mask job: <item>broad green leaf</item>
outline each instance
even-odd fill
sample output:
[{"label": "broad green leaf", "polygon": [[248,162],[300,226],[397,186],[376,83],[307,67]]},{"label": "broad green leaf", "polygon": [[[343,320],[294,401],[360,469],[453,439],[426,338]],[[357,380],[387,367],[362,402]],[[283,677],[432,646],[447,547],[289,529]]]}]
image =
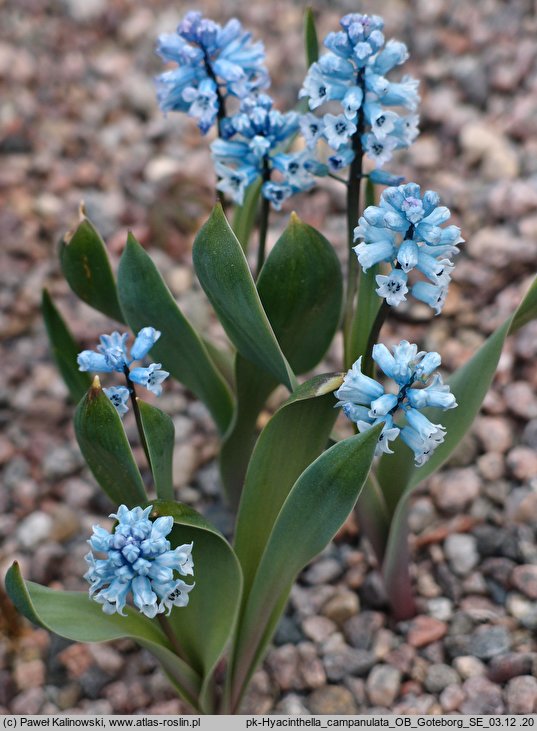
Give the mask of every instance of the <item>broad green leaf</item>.
[{"label": "broad green leaf", "polygon": [[158,500],[153,503],[152,518],[162,515],[171,515],[174,519],[174,527],[169,537],[173,546],[193,542],[194,576],[197,586],[189,593],[189,605],[179,611],[172,611],[169,621],[187,660],[201,675],[203,679],[200,701],[203,707],[210,702],[209,691],[212,674],[234,630],[241,598],[242,586],[241,570],[235,554],[225,538],[198,513],[187,506],[172,502]]},{"label": "broad green leaf", "polygon": [[342,377],[339,373],[315,377],[299,387],[272,417],[260,435],[249,464],[238,516],[235,543],[235,549],[243,570],[245,586],[245,597],[247,597],[258,565],[279,512],[299,476],[324,450],[336,417],[334,391],[342,384]]},{"label": "broad green leaf", "polygon": [[229,226],[221,207],[217,205],[196,238],[193,250],[194,266],[201,284],[213,306],[222,325],[239,352],[246,358],[268,372],[292,391],[295,384],[295,377],[280,348],[261,302],[245,257],[237,238]]},{"label": "broad green leaf", "polygon": [[63,240],[60,251],[60,259],[63,273],[71,288],[84,302],[119,322],[124,322],[124,318],[119,304],[116,285],[105,245],[100,235],[88,219],[84,218],[72,236]]},{"label": "broad green leaf", "polygon": [[268,397],[277,385],[277,381],[270,375],[237,353],[235,363],[236,403],[233,417],[230,427],[223,440],[219,456],[220,472],[228,504],[235,510],[237,510],[248,463],[255,443],[257,418]]},{"label": "broad green leaf", "polygon": [[173,486],[173,455],[175,439],[175,430],[173,422],[169,415],[157,408],[138,398],[137,400],[142,426],[148,449],[150,461],[150,466],[158,498],[165,500],[173,500],[174,493]]},{"label": "broad green leaf", "polygon": [[244,688],[254,669],[258,646],[266,640],[266,626],[273,621],[275,611],[282,601],[282,591],[286,591],[300,570],[325,547],[342,525],[355,504],[370,468],[381,429],[381,424],[363,433],[337,443],[314,461],[299,477],[285,500],[277,517],[256,573],[246,606],[240,621],[232,672],[233,676],[231,699],[232,708],[236,708]]},{"label": "broad green leaf", "polygon": [[236,207],[233,219],[233,229],[237,238],[239,241],[244,252],[248,251],[248,244],[254,226],[261,189],[262,181],[260,177],[250,185],[246,192],[242,206]]},{"label": "broad green leaf", "polygon": [[52,354],[59,370],[66,384],[73,402],[78,403],[91,385],[91,378],[89,373],[78,371],[77,356],[81,349],[77,344],[61,315],[55,306],[47,290],[43,288],[42,297],[42,310]]},{"label": "broad green leaf", "polygon": [[202,337],[202,342],[210,358],[221,375],[233,393],[235,387],[234,364],[234,357],[235,353],[217,346],[207,339]]},{"label": "broad green leaf", "polygon": [[103,391],[97,376],[86,395],[80,402],[75,413],[74,424],[77,441],[84,457],[96,480],[115,505],[125,504],[130,507],[146,502],[147,498],[143,481],[135,461],[120,418],[115,408]]},{"label": "broad green leaf", "polygon": [[201,678],[191,667],[172,652],[165,636],[158,625],[157,620],[151,620],[131,608],[126,609],[126,616],[104,614],[101,606],[89,598],[87,592],[70,592],[53,590],[23,579],[18,564],[14,563],[6,574],[6,589],[17,609],[30,621],[65,638],[78,642],[101,642],[124,638],[131,638],[154,654],[179,692],[195,708],[199,707],[197,700],[201,685]]},{"label": "broad green leaf", "polygon": [[199,336],[182,313],[151,259],[131,234],[121,258],[118,275],[119,294],[122,307],[130,327],[136,332],[145,326],[155,326],[163,333],[151,351],[153,357],[179,381],[192,391],[209,409],[220,431],[224,433],[232,417],[232,401],[229,389],[224,379],[215,366]]},{"label": "broad green leaf", "polygon": [[[324,237],[293,214],[290,223],[270,253],[261,271],[257,284],[260,299],[282,350],[295,372],[302,373],[312,369],[319,361],[329,347],[338,326],[342,299],[342,282],[340,265],[332,247]],[[278,383],[272,376],[238,355],[236,361],[236,378],[237,400],[232,426],[225,438],[220,457],[222,476],[230,504],[237,505],[251,451],[255,442],[255,427],[258,415],[268,396]]]},{"label": "broad green leaf", "polygon": [[507,321],[490,336],[470,360],[453,374],[447,381],[459,404],[458,408],[443,412],[437,409],[424,410],[433,423],[442,423],[447,431],[445,441],[436,450],[428,462],[422,467],[414,467],[413,452],[397,441],[394,446],[394,455],[381,457],[378,476],[392,519],[385,560],[385,571],[388,576],[396,575],[398,556],[403,548],[402,542],[406,541],[406,534],[402,527],[408,500],[414,488],[424,479],[434,472],[447,460],[469,429],[491,385],[506,337],[537,315],[537,281],[536,279],[518,309]]},{"label": "broad green leaf", "polygon": [[270,253],[260,273],[257,285],[261,301],[282,350],[295,373],[303,373],[312,369],[321,359],[329,347],[337,329],[341,312],[343,288],[340,264],[333,248],[324,236],[292,214],[289,224]]},{"label": "broad green leaf", "polygon": [[319,52],[319,46],[313,11],[311,7],[308,7],[305,12],[304,24],[306,63],[308,68],[315,62],[318,60]]}]

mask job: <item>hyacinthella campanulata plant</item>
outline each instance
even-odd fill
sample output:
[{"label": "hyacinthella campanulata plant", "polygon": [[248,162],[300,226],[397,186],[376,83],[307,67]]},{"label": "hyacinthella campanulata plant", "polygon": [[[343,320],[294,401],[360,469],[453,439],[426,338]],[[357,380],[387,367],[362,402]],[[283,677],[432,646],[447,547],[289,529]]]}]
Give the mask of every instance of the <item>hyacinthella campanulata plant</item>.
[{"label": "hyacinthella campanulata plant", "polygon": [[[107,525],[95,525],[87,556],[89,592],[63,593],[24,581],[16,564],[7,575],[7,588],[18,609],[31,620],[72,640],[93,642],[129,636],[154,653],[179,694],[199,712],[236,712],[248,683],[271,638],[297,573],[329,543],[358,501],[360,522],[378,557],[395,618],[412,617],[414,606],[408,567],[406,510],[413,488],[446,461],[470,427],[492,380],[505,338],[537,315],[537,292],[534,284],[517,310],[445,384],[440,372],[441,356],[403,340],[385,346],[380,331],[391,310],[418,300],[440,315],[462,235],[437,195],[382,169],[398,149],[408,147],[417,135],[418,82],[397,72],[409,55],[403,43],[385,39],[382,18],[350,13],[325,40],[327,52],[319,57],[311,12],[306,17],[308,69],[296,110],[278,112],[269,96],[263,46],[234,19],[221,26],[196,12],[187,14],[174,33],[159,38],[157,51],[172,66],[156,78],[161,109],[189,113],[203,133],[216,135],[211,144],[218,189],[236,205],[232,228],[218,205],[196,238],[193,253],[195,271],[229,339],[226,352],[207,341],[184,316],[147,253],[130,235],[116,273],[112,270],[104,242],[85,216],[61,246],[61,267],[74,293],[119,324],[93,349],[81,349],[46,291],[42,305],[54,356],[76,403],[75,432],[85,460],[114,507]],[[238,514],[232,543],[193,509],[174,500],[172,469],[174,430],[171,417],[136,393],[138,384],[159,396],[168,375],[179,381],[206,405],[222,438],[220,465],[225,498]],[[294,216],[267,257],[264,244],[271,208],[279,209],[288,198],[311,189],[329,175],[347,188],[348,281],[343,293],[340,261],[326,237]],[[319,364],[340,328],[344,339],[344,371],[302,378]],[[257,434],[257,417],[277,384],[284,384],[290,395]],[[122,425],[133,413],[148,467],[141,473]],[[246,257],[256,211],[260,230],[255,277]],[[341,410],[354,425],[355,435],[342,439],[334,421]],[[129,348],[127,326],[137,335]],[[376,204],[375,185],[385,185]]]}]

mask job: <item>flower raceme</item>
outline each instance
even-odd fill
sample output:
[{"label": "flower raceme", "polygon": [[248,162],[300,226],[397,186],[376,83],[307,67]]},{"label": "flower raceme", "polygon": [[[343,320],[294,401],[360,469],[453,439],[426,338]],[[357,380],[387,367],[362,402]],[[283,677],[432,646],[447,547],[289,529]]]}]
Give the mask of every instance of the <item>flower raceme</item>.
[{"label": "flower raceme", "polygon": [[[286,154],[280,151],[281,146],[298,131],[300,116],[297,112],[282,113],[273,109],[273,102],[269,95],[262,94],[242,100],[239,114],[225,118],[222,122],[222,138],[216,140],[210,145],[218,179],[217,189],[228,194],[235,203],[241,205],[247,188],[260,175],[263,179],[262,193],[278,211],[285,199],[298,192],[311,189],[316,183],[314,175],[326,174],[329,169],[316,161],[312,154],[305,151]],[[273,171],[277,173],[279,180],[270,180]]]},{"label": "flower raceme", "polygon": [[424,302],[440,314],[446,298],[452,270],[454,265],[450,258],[460,252],[457,245],[463,242],[460,229],[453,225],[441,227],[450,217],[449,208],[439,205],[439,195],[433,191],[427,191],[421,196],[420,186],[415,183],[384,189],[379,205],[366,208],[353,237],[363,241],[353,248],[364,271],[381,262],[388,262],[392,269],[386,274],[376,275],[377,294],[385,299],[388,305],[397,306],[404,301],[408,292],[408,274],[414,270],[420,272],[428,281],[421,280],[414,283],[410,290],[414,297]]},{"label": "flower raceme", "polygon": [[[142,385],[159,397],[162,391],[162,383],[170,373],[161,369],[161,363],[153,363],[146,367],[137,367],[131,370],[130,366],[135,361],[143,360],[160,336],[161,332],[152,327],[144,327],[138,333],[129,353],[127,349],[127,333],[120,334],[116,331],[109,335],[102,335],[96,351],[86,350],[79,353],[77,360],[80,371],[111,372],[119,372],[124,374],[130,382]],[[121,416],[127,412],[128,408],[126,404],[129,397],[129,389],[124,386],[117,386],[103,389],[106,394]]]},{"label": "flower raceme", "polygon": [[[418,352],[417,345],[402,340],[393,350],[393,355],[384,344],[376,344],[373,348],[372,357],[384,374],[394,381],[396,388],[395,393],[387,392],[381,384],[362,373],[360,357],[345,376],[343,385],[334,393],[346,416],[356,424],[359,431],[363,432],[380,423],[385,423],[377,447],[377,454],[392,452],[388,443],[400,437],[414,453],[415,461],[418,466],[425,464],[439,444],[443,443],[446,431],[442,425],[432,423],[420,410],[426,407],[434,407],[446,410],[457,407],[455,398],[447,385],[443,384],[440,374],[435,373],[442,360],[437,352]],[[404,415],[406,423],[402,427],[393,420],[398,413]]]},{"label": "flower raceme", "polygon": [[218,115],[222,115],[221,105],[227,95],[242,98],[269,85],[269,77],[264,65],[265,56],[263,43],[251,41],[251,34],[245,31],[237,19],[232,19],[223,27],[211,20],[203,17],[202,13],[193,11],[187,14],[177,28],[177,34],[163,34],[158,38],[157,52],[163,60],[175,62],[178,67],[156,76],[157,96],[161,110],[186,112],[196,120],[202,133],[207,133],[214,123]]},{"label": "flower raceme", "polygon": [[[194,586],[174,577],[174,571],[183,576],[193,575],[192,543],[181,545],[172,550],[170,542],[166,538],[173,526],[173,517],[164,515],[151,522],[149,518],[153,507],[128,509],[125,505],[121,505],[116,513],[109,516],[117,520],[117,524],[111,533],[99,525],[93,526],[93,534],[88,542],[92,550],[84,558],[90,566],[84,577],[90,583],[89,596],[101,604],[104,613],[125,615],[124,609],[129,595],[140,612],[151,618],[166,611],[169,616],[173,607],[186,607],[189,601],[189,593]],[[94,551],[107,557],[96,559]]]},{"label": "flower raceme", "polygon": [[[384,22],[381,17],[351,13],[340,20],[341,31],[328,34],[323,43],[329,51],[310,67],[299,96],[308,98],[310,110],[314,110],[328,102],[341,105],[336,114],[327,113],[321,118],[312,113],[302,116],[301,129],[308,148],[313,150],[321,138],[335,151],[328,160],[332,170],[340,170],[351,163],[357,153],[352,141],[353,136],[358,133],[362,148],[377,168],[382,167],[392,156],[394,150],[408,147],[418,135],[418,115],[414,114],[419,101],[418,81],[405,75],[400,82],[391,82],[385,77],[392,69],[404,63],[409,56],[405,44],[395,40],[385,41],[383,33]],[[399,115],[392,107],[405,108],[413,114]],[[375,182],[385,184],[386,176],[380,176]]]}]

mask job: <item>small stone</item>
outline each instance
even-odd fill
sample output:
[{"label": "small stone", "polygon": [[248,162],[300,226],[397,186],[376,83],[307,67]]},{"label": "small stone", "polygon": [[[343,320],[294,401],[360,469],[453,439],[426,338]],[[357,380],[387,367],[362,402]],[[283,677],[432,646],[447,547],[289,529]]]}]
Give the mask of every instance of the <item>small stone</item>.
[{"label": "small stone", "polygon": [[314,690],[307,700],[307,706],[312,714],[319,715],[352,715],[357,713],[357,707],[352,694],[348,689],[341,686],[328,685]]},{"label": "small stone", "polygon": [[302,629],[305,636],[317,643],[322,643],[335,632],[337,631],[337,627],[335,623],[326,617],[313,615],[304,619],[302,623]]},{"label": "small stone", "polygon": [[35,715],[39,714],[46,700],[44,688],[40,687],[33,687],[18,694],[13,700],[11,704],[11,713],[18,715]]},{"label": "small stone", "polygon": [[442,709],[445,713],[451,713],[459,709],[460,706],[466,697],[463,689],[458,683],[445,687],[442,691],[439,698]]},{"label": "small stone", "polygon": [[34,659],[24,662],[18,662],[15,664],[14,675],[15,682],[19,690],[26,690],[30,688],[40,687],[45,683],[45,666],[42,660],[38,659]]},{"label": "small stone", "polygon": [[464,682],[463,687],[466,697],[460,707],[461,713],[471,715],[498,715],[503,713],[505,709],[502,698],[502,689],[484,677],[472,677]]},{"label": "small stone", "polygon": [[505,653],[509,651],[511,644],[511,638],[506,628],[502,626],[490,626],[486,625],[477,628],[470,638],[470,646],[472,654],[481,659],[486,660]]},{"label": "small stone", "polygon": [[469,534],[451,534],[446,539],[444,543],[444,551],[446,556],[453,571],[459,576],[463,576],[469,573],[479,562],[479,556],[477,550],[477,542],[474,536]]},{"label": "small stone", "polygon": [[184,169],[184,163],[180,160],[168,157],[155,157],[149,161],[145,169],[145,179],[151,183],[158,183],[166,179],[180,174]]},{"label": "small stone", "polygon": [[496,657],[491,660],[489,667],[489,677],[493,682],[501,684],[505,683],[512,678],[533,673],[537,653],[507,653],[500,657]]},{"label": "small stone", "polygon": [[481,480],[473,468],[462,468],[439,473],[433,476],[430,481],[430,491],[436,506],[441,510],[449,514],[454,514],[463,511],[479,494],[481,486]]},{"label": "small stone", "polygon": [[362,595],[365,604],[375,609],[385,609],[389,603],[385,587],[384,581],[379,571],[371,571],[366,577],[362,587]]},{"label": "small stone", "polygon": [[453,612],[453,604],[451,600],[445,597],[430,598],[427,604],[429,614],[434,618],[445,622],[451,619]]},{"label": "small stone", "polygon": [[508,453],[506,461],[508,467],[512,474],[520,481],[529,481],[537,476],[537,453],[529,447],[523,446],[519,446],[514,448]]},{"label": "small stone", "polygon": [[175,487],[182,487],[189,483],[198,463],[198,456],[196,448],[191,444],[186,442],[178,445],[174,451],[173,466],[173,482]]},{"label": "small stone", "polygon": [[23,548],[28,549],[32,549],[49,538],[53,527],[53,520],[50,515],[41,511],[36,511],[24,519],[17,528],[17,538]]},{"label": "small stone", "polygon": [[337,624],[341,625],[350,618],[358,613],[360,609],[359,599],[356,593],[348,590],[339,590],[323,607],[321,611],[323,615]]},{"label": "small stone", "polygon": [[420,533],[428,527],[436,520],[438,516],[431,500],[427,497],[420,497],[413,503],[409,511],[408,518],[408,525],[411,532],[418,534]]},{"label": "small stone", "polygon": [[480,474],[484,479],[493,483],[503,477],[505,472],[505,465],[503,456],[501,454],[494,452],[488,452],[478,458],[477,463],[478,469]]},{"label": "small stone", "polygon": [[524,381],[514,381],[505,386],[504,391],[504,395],[508,409],[517,416],[527,420],[537,417],[537,398],[535,395],[534,388],[528,383]]},{"label": "small stone", "polygon": [[420,615],[411,621],[407,637],[407,642],[412,646],[417,648],[424,647],[443,638],[447,631],[447,627],[446,623],[438,619],[424,615]]},{"label": "small stone", "polygon": [[[489,180],[495,180],[516,179],[519,174],[519,161],[515,148],[501,132],[494,130],[488,125],[480,121],[463,125],[460,137],[460,143],[467,161],[470,165],[478,162],[482,162],[482,173]],[[468,78],[466,73],[464,78]]]},{"label": "small stone", "polygon": [[467,679],[473,677],[485,676],[487,671],[484,663],[476,657],[469,655],[465,656],[459,656],[453,659],[453,667],[463,679]]},{"label": "small stone", "polygon": [[328,679],[333,682],[337,682],[342,680],[347,676],[357,676],[362,677],[366,675],[375,664],[377,660],[374,654],[369,651],[352,648],[344,644],[332,651],[323,653],[323,662]]},{"label": "small stone", "polygon": [[312,689],[320,687],[326,684],[326,676],[323,665],[317,654],[316,648],[314,644],[309,642],[303,642],[298,645],[299,658],[299,670],[301,678],[303,682],[303,687]]},{"label": "small stone", "polygon": [[290,693],[283,697],[281,701],[279,701],[274,710],[274,714],[288,715],[292,716],[301,715],[309,715],[310,713],[303,701],[303,698],[295,693]]},{"label": "small stone", "polygon": [[116,675],[121,671],[125,664],[125,661],[122,655],[109,645],[108,645],[98,643],[88,644],[88,648],[99,668],[105,673],[112,677]]},{"label": "small stone", "polygon": [[492,579],[501,586],[505,588],[509,588],[511,584],[511,579],[514,567],[516,566],[515,562],[508,558],[496,557],[491,557],[484,560],[481,565],[481,570],[484,577]]},{"label": "small stone", "polygon": [[299,668],[299,655],[296,645],[287,644],[276,648],[270,651],[266,660],[266,664],[272,676],[282,690],[299,690],[303,688],[303,684],[300,677]]},{"label": "small stone", "polygon": [[514,586],[531,599],[537,599],[537,565],[528,564],[526,565],[519,565],[514,568],[511,575],[511,580]]},{"label": "small stone", "polygon": [[305,582],[311,585],[323,584],[332,582],[340,576],[343,570],[340,562],[335,559],[329,558],[321,558],[310,566],[306,571],[303,576]]},{"label": "small stone", "polygon": [[371,671],[366,682],[366,689],[370,702],[374,705],[389,707],[392,706],[399,692],[401,684],[401,675],[400,671],[387,665],[380,664],[374,667]]},{"label": "small stone", "polygon": [[482,416],[477,419],[473,428],[487,453],[504,453],[513,445],[513,436],[511,427],[509,423],[505,418],[493,416]]},{"label": "small stone", "polygon": [[278,646],[290,644],[297,644],[304,639],[304,637],[299,627],[295,618],[287,615],[284,615],[280,620],[274,639],[274,643]]},{"label": "small stone", "polygon": [[460,680],[458,673],[451,666],[441,663],[436,663],[429,666],[424,681],[424,685],[427,690],[432,693],[439,693],[447,687],[451,685],[455,685],[459,684]]},{"label": "small stone", "polygon": [[432,696],[428,694],[423,694],[417,695],[413,693],[407,693],[401,701],[388,710],[389,712],[398,715],[427,715],[432,714],[437,715],[441,712],[441,708],[436,705],[436,699]]},{"label": "small stone", "polygon": [[68,446],[61,446],[52,450],[46,455],[43,465],[43,471],[44,477],[52,481],[61,479],[72,475],[80,470],[84,464],[84,460],[79,450],[76,448]]},{"label": "small stone", "polygon": [[385,619],[381,613],[366,610],[354,616],[345,622],[343,629],[345,637],[351,646],[360,649],[371,649],[376,632],[384,625]]},{"label": "small stone", "polygon": [[535,602],[522,595],[515,592],[512,592],[507,595],[506,604],[506,608],[509,613],[520,622],[521,625],[529,629],[537,629],[537,606]]},{"label": "small stone", "polygon": [[523,675],[510,680],[506,687],[507,709],[507,713],[525,715],[534,713],[537,708],[537,681],[533,676],[527,675]]}]

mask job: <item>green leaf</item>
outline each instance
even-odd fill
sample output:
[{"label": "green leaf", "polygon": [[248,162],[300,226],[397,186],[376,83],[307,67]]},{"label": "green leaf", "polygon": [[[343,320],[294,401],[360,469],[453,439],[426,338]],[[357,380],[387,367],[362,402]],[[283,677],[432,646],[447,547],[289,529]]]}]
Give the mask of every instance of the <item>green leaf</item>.
[{"label": "green leaf", "polygon": [[126,609],[127,616],[104,614],[101,606],[89,598],[87,592],[70,592],[53,590],[23,579],[18,564],[14,563],[6,574],[6,589],[17,609],[32,622],[63,637],[78,642],[100,642],[123,638],[131,638],[149,650],[160,661],[168,676],[182,696],[197,709],[197,698],[202,680],[196,672],[170,650],[167,640],[155,620],[150,620],[130,607]]},{"label": "green leaf", "polygon": [[213,306],[224,329],[240,353],[292,390],[296,382],[293,373],[280,348],[260,300],[245,257],[239,242],[230,227],[219,203],[196,238],[193,250],[194,266],[201,284]]},{"label": "green leaf", "polygon": [[235,362],[236,404],[233,418],[230,427],[223,440],[219,456],[220,472],[228,504],[235,510],[238,506],[248,464],[256,439],[256,425],[259,414],[271,392],[276,388],[277,382],[274,378],[237,353]]},{"label": "green leaf", "polygon": [[102,390],[98,376],[96,376],[92,386],[77,407],[74,419],[75,434],[82,453],[96,480],[115,505],[125,504],[130,507],[146,502],[147,498],[143,481],[135,461],[120,418],[115,408]]},{"label": "green leaf", "polygon": [[83,219],[70,239],[66,237],[62,243],[60,253],[60,259],[63,273],[71,288],[84,302],[119,322],[124,322],[124,318],[119,304],[115,280],[110,264],[105,244],[96,229],[88,219]]},{"label": "green leaf", "polygon": [[319,52],[319,46],[313,11],[311,7],[308,7],[305,12],[304,24],[305,38],[305,43],[306,63],[308,68],[315,62],[318,60]]},{"label": "green leaf", "polygon": [[257,285],[261,301],[282,350],[295,373],[304,373],[316,366],[328,349],[339,324],[342,304],[343,287],[340,264],[333,248],[324,236],[292,214],[289,224],[270,253],[260,273]]},{"label": "green leaf", "polygon": [[242,206],[236,207],[233,219],[233,230],[245,253],[248,249],[248,244],[254,226],[260,194],[261,193],[262,179],[260,177],[250,185],[246,192]]},{"label": "green leaf", "polygon": [[315,377],[299,387],[270,419],[260,436],[250,461],[238,516],[235,543],[235,549],[243,570],[245,586],[245,597],[247,597],[258,565],[279,512],[295,482],[310,463],[324,450],[337,415],[333,392],[342,384],[342,377],[339,373]]},{"label": "green leaf", "polygon": [[242,577],[239,563],[232,549],[223,536],[198,513],[187,506],[172,502],[158,500],[153,503],[152,518],[162,515],[172,515],[175,525],[169,537],[173,546],[193,542],[193,554],[196,586],[190,593],[188,606],[172,613],[169,620],[186,659],[202,675],[201,705],[210,711],[210,683],[213,671],[227,644],[235,627],[242,591]]},{"label": "green leaf", "polygon": [[88,373],[79,371],[77,363],[77,356],[81,349],[77,344],[61,315],[55,306],[47,290],[43,288],[42,297],[42,310],[52,355],[66,384],[73,402],[78,403],[91,385],[91,378]]},{"label": "green leaf", "polygon": [[173,455],[175,439],[175,430],[173,422],[168,414],[138,398],[137,401],[141,418],[142,426],[148,449],[150,461],[150,466],[158,497],[165,500],[173,500],[174,493],[173,486]]},{"label": "green leaf", "polygon": [[[254,669],[260,643],[267,641],[266,626],[274,623],[274,611],[277,606],[283,606],[282,590],[286,591],[300,570],[324,548],[343,524],[353,507],[369,471],[382,425],[378,425],[366,432],[337,443],[314,461],[299,477],[283,504],[275,522],[257,570],[245,609],[240,621],[233,667],[231,706],[236,709],[244,688]],[[276,482],[280,479],[275,475]]]},{"label": "green leaf", "polygon": [[119,295],[129,326],[136,332],[145,326],[155,326],[163,333],[151,351],[153,357],[162,363],[164,368],[194,393],[209,409],[220,431],[224,434],[232,417],[232,400],[228,386],[214,364],[199,336],[182,313],[151,259],[131,234],[121,258],[118,275]]},{"label": "green leaf", "polygon": [[[260,299],[282,350],[295,372],[302,373],[311,370],[320,360],[330,345],[338,326],[342,299],[342,280],[339,262],[329,242],[313,228],[305,224],[293,214],[290,223],[270,253],[262,269],[257,284]],[[258,415],[268,396],[278,383],[273,377],[238,355],[236,362],[236,377],[237,401],[232,425],[225,438],[220,457],[222,477],[228,499],[232,505],[237,505],[251,451],[255,442],[255,428]]]}]

